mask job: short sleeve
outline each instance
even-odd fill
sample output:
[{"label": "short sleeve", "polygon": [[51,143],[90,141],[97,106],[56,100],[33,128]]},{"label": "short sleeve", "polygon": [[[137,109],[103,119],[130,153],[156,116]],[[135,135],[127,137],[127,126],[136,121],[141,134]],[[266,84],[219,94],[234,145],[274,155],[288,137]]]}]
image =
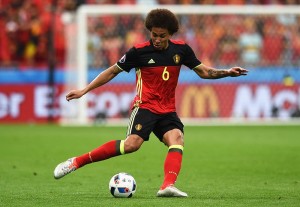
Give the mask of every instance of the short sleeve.
[{"label": "short sleeve", "polygon": [[185,47],[186,45],[185,52],[185,57],[183,62],[183,66],[184,65],[190,68],[191,69],[192,69],[201,64],[201,62],[196,56],[194,52],[190,46],[186,44]]},{"label": "short sleeve", "polygon": [[133,46],[131,49],[129,49],[117,63],[117,66],[123,70],[127,72],[129,72],[131,69],[136,67],[137,65],[138,56],[137,51]]}]

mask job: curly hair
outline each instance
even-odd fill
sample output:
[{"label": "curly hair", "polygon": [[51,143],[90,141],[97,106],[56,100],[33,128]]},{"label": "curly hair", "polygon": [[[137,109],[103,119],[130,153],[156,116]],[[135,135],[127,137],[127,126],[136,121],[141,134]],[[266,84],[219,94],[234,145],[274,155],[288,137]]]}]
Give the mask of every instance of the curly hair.
[{"label": "curly hair", "polygon": [[148,14],[145,21],[145,27],[150,31],[151,31],[153,27],[163,28],[168,30],[169,34],[173,35],[175,33],[179,30],[179,24],[178,20],[174,14],[175,13],[173,13],[167,9],[153,9],[155,10],[151,10]]}]

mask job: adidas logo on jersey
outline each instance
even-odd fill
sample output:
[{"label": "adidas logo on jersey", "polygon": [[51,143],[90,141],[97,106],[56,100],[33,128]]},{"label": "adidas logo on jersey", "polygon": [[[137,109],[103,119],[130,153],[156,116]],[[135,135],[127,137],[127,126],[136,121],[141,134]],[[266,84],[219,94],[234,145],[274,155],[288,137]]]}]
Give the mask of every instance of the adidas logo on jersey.
[{"label": "adidas logo on jersey", "polygon": [[148,62],[148,64],[152,64],[156,62],[152,59],[151,58]]}]

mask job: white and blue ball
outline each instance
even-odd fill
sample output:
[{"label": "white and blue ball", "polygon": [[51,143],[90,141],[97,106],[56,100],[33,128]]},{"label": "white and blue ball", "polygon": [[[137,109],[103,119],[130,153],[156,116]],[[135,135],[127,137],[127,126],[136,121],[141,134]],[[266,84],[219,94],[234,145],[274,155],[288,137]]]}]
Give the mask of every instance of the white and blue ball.
[{"label": "white and blue ball", "polygon": [[128,198],[132,197],[135,192],[137,187],[136,182],[132,175],[122,172],[113,176],[110,180],[109,185],[109,189],[111,193],[114,197],[123,198]]}]

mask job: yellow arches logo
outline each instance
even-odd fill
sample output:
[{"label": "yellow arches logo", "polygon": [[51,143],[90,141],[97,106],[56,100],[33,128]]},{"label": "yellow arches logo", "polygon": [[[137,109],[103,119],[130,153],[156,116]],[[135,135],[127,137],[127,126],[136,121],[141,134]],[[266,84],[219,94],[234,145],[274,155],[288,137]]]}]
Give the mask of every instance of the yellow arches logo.
[{"label": "yellow arches logo", "polygon": [[186,88],[183,93],[182,97],[181,108],[180,112],[182,117],[194,117],[192,116],[201,117],[209,117],[216,116],[220,114],[219,101],[217,94],[213,87],[209,86],[205,86],[201,87],[194,85]]}]

